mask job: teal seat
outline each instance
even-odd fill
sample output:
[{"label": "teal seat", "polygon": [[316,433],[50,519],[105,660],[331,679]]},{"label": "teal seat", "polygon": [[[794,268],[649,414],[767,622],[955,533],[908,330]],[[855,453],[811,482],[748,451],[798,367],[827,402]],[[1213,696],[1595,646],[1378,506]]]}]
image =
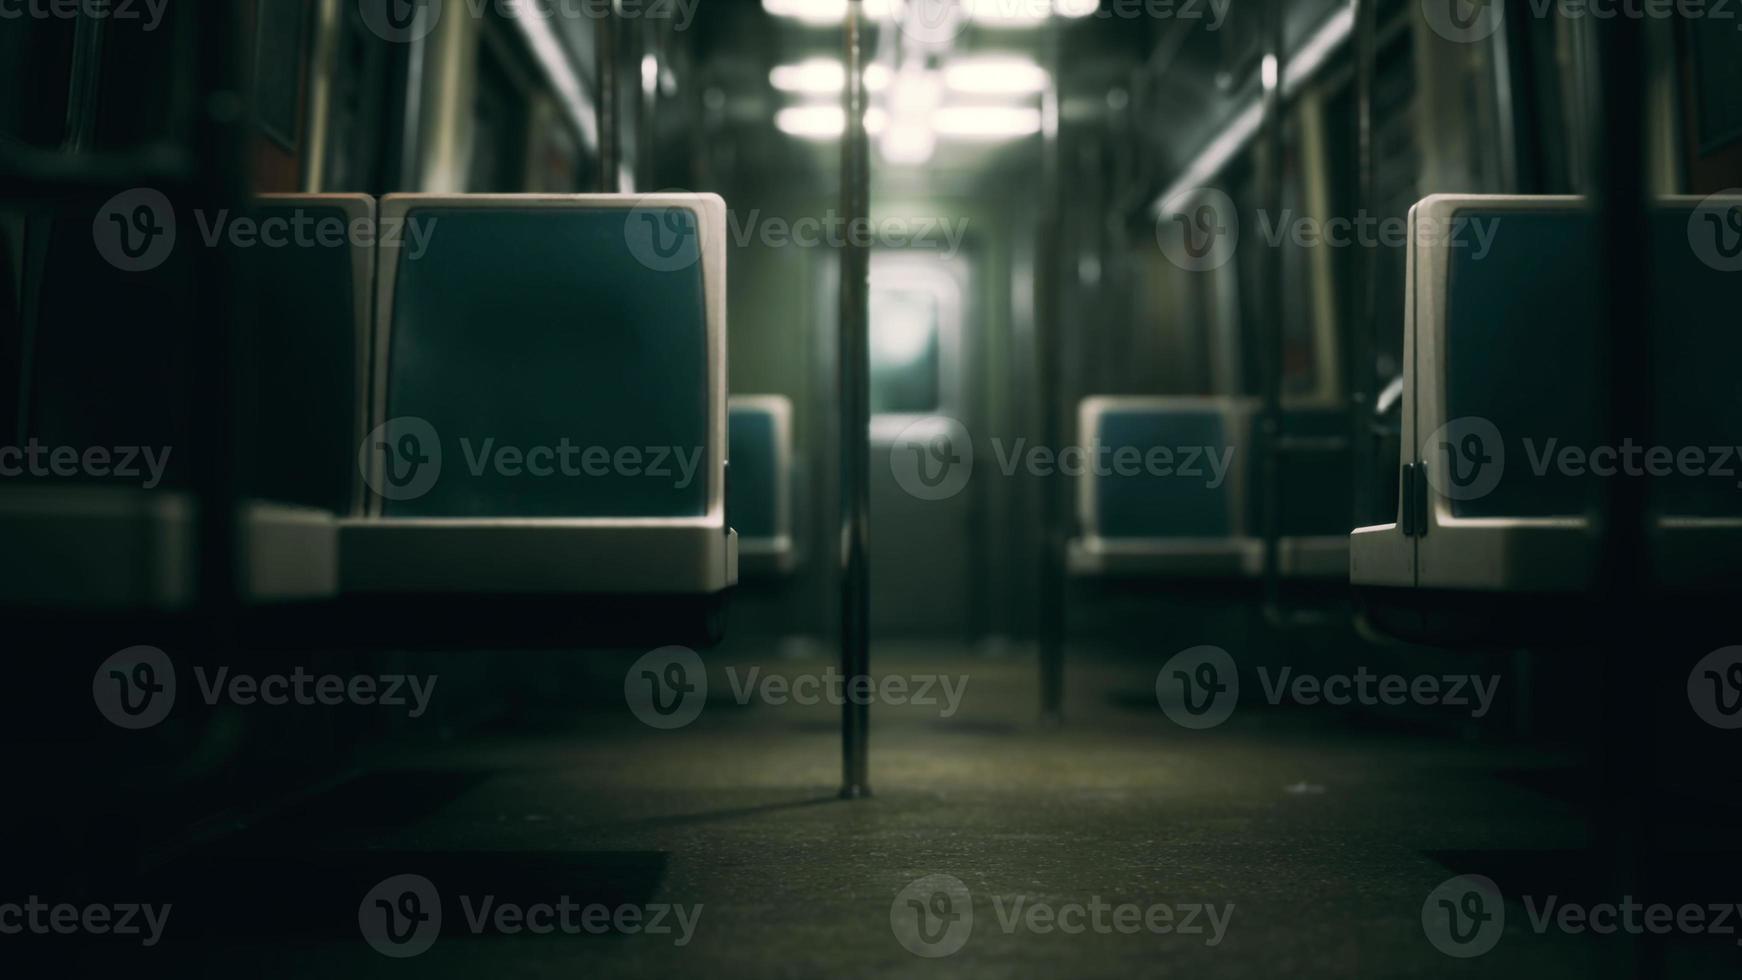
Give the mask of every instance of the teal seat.
[{"label": "teal seat", "polygon": [[[410,243],[396,251],[396,278],[384,323],[386,418],[422,418],[440,436],[441,474],[427,492],[410,499],[386,499],[381,513],[393,517],[700,517],[707,513],[710,487],[699,457],[710,444],[709,343],[701,262],[680,270],[651,269],[626,248],[624,210],[538,207],[454,207],[433,201],[411,203],[405,220],[428,229],[427,250],[418,256]],[[537,447],[570,448],[574,473],[545,477],[528,477],[512,459]],[[674,208],[680,235],[696,236],[696,214]]]},{"label": "teal seat", "polygon": [[[1217,485],[1205,459],[1195,465],[1205,471],[1204,477],[1157,472],[1162,468],[1143,466],[1137,475],[1110,473],[1093,476],[1092,533],[1110,539],[1192,538],[1229,538],[1236,534],[1235,480],[1225,478]],[[1201,407],[1162,408],[1112,407],[1098,414],[1097,425],[1087,433],[1091,444],[1105,447],[1109,459],[1122,451],[1133,450],[1147,458],[1153,450],[1175,454],[1187,447],[1220,451],[1231,446],[1232,429],[1228,408],[1208,403]],[[1181,458],[1170,469],[1188,466]]]},{"label": "teal seat", "polygon": [[[1736,244],[1725,209],[1742,207],[1742,202],[1663,198],[1648,208],[1649,311],[1654,373],[1649,445],[1608,446],[1601,413],[1609,397],[1596,352],[1608,318],[1592,276],[1598,266],[1598,228],[1588,201],[1572,197],[1474,197],[1435,195],[1415,205],[1411,219],[1419,228],[1477,228],[1487,232],[1481,248],[1475,236],[1416,235],[1410,246],[1415,304],[1407,318],[1415,357],[1405,374],[1406,467],[1396,523],[1356,529],[1352,580],[1361,585],[1485,592],[1546,593],[1578,591],[1588,587],[1598,539],[1588,527],[1607,480],[1643,480],[1656,527],[1651,537],[1653,575],[1668,588],[1704,588],[1735,582],[1734,550],[1742,544],[1742,497],[1734,448],[1742,431],[1742,384],[1732,367],[1742,350],[1742,331],[1733,327],[1734,272],[1724,269],[1723,250]],[[1632,475],[1598,470],[1632,466]],[[1703,236],[1720,235],[1715,253]]]},{"label": "teal seat", "polygon": [[786,572],[794,565],[795,538],[793,513],[794,479],[791,402],[783,396],[733,396],[730,402],[730,478],[728,488],[728,517],[739,536],[741,560],[746,572]]},{"label": "teal seat", "polygon": [[737,581],[737,536],[726,523],[727,418],[724,386],[725,204],[714,195],[397,195],[382,199],[374,351],[374,399],[364,442],[365,512],[342,529],[343,588],[354,593],[577,595],[718,594]]}]

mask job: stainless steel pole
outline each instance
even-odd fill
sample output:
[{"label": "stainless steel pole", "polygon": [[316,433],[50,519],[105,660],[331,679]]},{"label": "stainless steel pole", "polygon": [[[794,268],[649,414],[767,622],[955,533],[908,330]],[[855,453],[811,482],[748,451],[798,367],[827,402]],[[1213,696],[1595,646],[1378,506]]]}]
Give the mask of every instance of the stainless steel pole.
[{"label": "stainless steel pole", "polygon": [[869,218],[869,146],[864,124],[867,91],[864,86],[862,36],[864,17],[862,0],[849,0],[845,24],[844,55],[846,82],[844,93],[845,124],[842,141],[842,213],[849,231],[841,254],[839,372],[842,528],[841,611],[841,669],[848,693],[842,708],[843,798],[868,797],[869,647],[869,478],[870,443],[868,303],[869,243],[862,231]]}]

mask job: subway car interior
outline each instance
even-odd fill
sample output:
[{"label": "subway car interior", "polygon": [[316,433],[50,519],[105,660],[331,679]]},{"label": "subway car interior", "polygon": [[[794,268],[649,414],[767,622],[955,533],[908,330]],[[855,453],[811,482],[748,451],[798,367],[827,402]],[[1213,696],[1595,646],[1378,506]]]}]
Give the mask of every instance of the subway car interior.
[{"label": "subway car interior", "polygon": [[0,0],[0,621],[6,802],[0,809],[0,960],[9,976],[1721,977],[1742,971],[1742,305],[1742,13],[1717,0]]}]

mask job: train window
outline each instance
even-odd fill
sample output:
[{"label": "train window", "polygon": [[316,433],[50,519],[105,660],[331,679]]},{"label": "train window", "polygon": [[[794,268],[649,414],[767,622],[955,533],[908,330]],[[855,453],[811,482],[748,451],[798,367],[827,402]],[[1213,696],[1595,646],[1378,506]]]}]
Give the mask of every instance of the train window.
[{"label": "train window", "polygon": [[522,191],[526,182],[527,130],[527,102],[531,87],[511,57],[509,44],[492,31],[486,33],[487,43],[480,44],[472,118],[472,154],[467,189],[473,193]]},{"label": "train window", "polygon": [[1742,34],[1720,19],[1695,21],[1689,33],[1693,54],[1692,69],[1696,83],[1695,94],[1697,127],[1694,134],[1701,152],[1708,152],[1734,143],[1742,134]]},{"label": "train window", "polygon": [[255,103],[259,126],[265,135],[286,150],[295,150],[300,139],[303,80],[302,54],[308,10],[302,0],[262,0],[258,9],[258,28],[256,36]]},{"label": "train window", "polygon": [[949,379],[958,371],[955,351],[960,345],[961,288],[951,276],[938,270],[934,263],[887,253],[873,256],[869,300],[871,411],[879,415],[929,414],[951,407]]},{"label": "train window", "polygon": [[876,413],[914,414],[935,411],[938,406],[938,301],[936,296],[926,291],[891,286],[875,289],[870,296],[871,320],[872,410]]}]

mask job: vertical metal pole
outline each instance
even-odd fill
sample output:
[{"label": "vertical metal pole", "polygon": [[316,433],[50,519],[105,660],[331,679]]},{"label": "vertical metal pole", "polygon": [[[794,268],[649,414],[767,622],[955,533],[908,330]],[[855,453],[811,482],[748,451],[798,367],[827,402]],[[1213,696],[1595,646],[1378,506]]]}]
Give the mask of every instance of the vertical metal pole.
[{"label": "vertical metal pole", "polygon": [[[1043,96],[1042,200],[1043,216],[1037,231],[1040,237],[1035,253],[1037,369],[1043,445],[1060,448],[1064,437],[1060,418],[1063,360],[1060,295],[1065,234],[1061,197],[1063,161],[1059,129],[1060,40],[1056,26],[1048,28],[1047,51],[1051,81]],[[1037,639],[1040,674],[1042,724],[1051,727],[1062,724],[1065,632],[1065,562],[1066,538],[1058,479],[1045,477],[1040,483],[1042,514],[1042,543],[1038,581]]]},{"label": "vertical metal pole", "polygon": [[646,18],[641,33],[643,44],[643,65],[651,64],[653,68],[650,78],[644,67],[638,83],[640,96],[638,117],[635,126],[637,152],[635,169],[638,192],[657,187],[654,166],[654,120],[659,104],[659,79],[666,63],[665,38],[659,26],[662,22]]},{"label": "vertical metal pole", "polygon": [[62,149],[69,152],[80,152],[87,149],[94,133],[96,118],[98,88],[101,80],[101,59],[106,19],[84,13],[79,15],[75,28],[71,74]]},{"label": "vertical metal pole", "polygon": [[618,89],[618,25],[614,2],[606,5],[604,12],[596,21],[595,49],[598,106],[600,193],[618,193],[620,189],[620,119]]},{"label": "vertical metal pole", "polygon": [[[1349,345],[1350,368],[1346,373],[1350,386],[1353,506],[1354,526],[1388,521],[1393,518],[1378,516],[1381,484],[1374,482],[1379,469],[1376,438],[1380,421],[1374,414],[1379,389],[1374,355],[1377,324],[1376,256],[1370,247],[1355,250],[1354,308],[1355,314],[1346,338]],[[1357,173],[1356,200],[1358,214],[1377,216],[1379,211],[1373,142],[1373,89],[1376,66],[1377,0],[1353,0],[1355,23],[1356,163]],[[1396,483],[1397,472],[1388,466],[1380,479]]]},{"label": "vertical metal pole", "polygon": [[[1280,612],[1280,577],[1279,558],[1282,493],[1280,455],[1284,451],[1281,408],[1284,331],[1282,321],[1286,305],[1282,300],[1284,281],[1280,247],[1261,249],[1260,321],[1258,325],[1262,391],[1262,404],[1258,433],[1262,498],[1261,519],[1263,542],[1263,599],[1266,615],[1274,619]],[[1281,215],[1284,192],[1284,110],[1282,86],[1285,54],[1282,35],[1283,15],[1281,4],[1272,3],[1265,8],[1265,53],[1261,65],[1261,122],[1258,178],[1256,184],[1257,206]]]},{"label": "vertical metal pole", "polygon": [[842,708],[843,798],[868,797],[869,649],[869,476],[870,444],[868,305],[869,242],[861,231],[869,218],[869,146],[864,124],[866,97],[863,73],[863,0],[849,0],[844,32],[845,87],[843,92],[845,124],[842,140],[842,215],[849,231],[842,249],[839,366],[842,519],[841,631],[841,667],[847,694]]},{"label": "vertical metal pole", "polygon": [[[1613,17],[1597,22],[1599,111],[1594,113],[1598,279],[1605,294],[1605,326],[1598,349],[1599,415],[1607,444],[1650,445],[1653,408],[1653,347],[1650,327],[1651,261],[1646,207],[1644,87],[1645,77],[1643,29],[1637,18]],[[1646,809],[1651,797],[1650,743],[1655,730],[1645,706],[1653,703],[1655,658],[1638,656],[1659,637],[1645,627],[1652,578],[1647,523],[1649,512],[1645,480],[1620,475],[1602,481],[1596,522],[1600,552],[1592,622],[1604,622],[1601,730],[1597,738],[1602,792],[1594,817],[1598,839],[1612,859],[1612,889],[1615,894],[1639,894],[1645,862],[1641,844],[1650,838]],[[1610,965],[1617,976],[1649,976],[1661,973],[1661,962],[1652,962],[1659,947],[1649,938],[1627,937],[1630,955],[1616,956]]]},{"label": "vertical metal pole", "polygon": [[[240,479],[236,462],[238,381],[244,361],[245,333],[237,318],[237,298],[247,287],[238,281],[243,266],[231,260],[231,249],[196,248],[195,377],[200,378],[200,402],[192,433],[199,504],[198,529],[201,600],[214,643],[221,650],[230,644],[236,607],[238,535],[236,510],[240,497]],[[190,193],[177,206],[203,208],[214,214],[243,200],[248,180],[243,138],[247,105],[240,86],[240,52],[245,51],[240,19],[232,5],[224,5],[183,20],[181,28],[194,31],[196,56],[194,149],[197,168]]]}]

